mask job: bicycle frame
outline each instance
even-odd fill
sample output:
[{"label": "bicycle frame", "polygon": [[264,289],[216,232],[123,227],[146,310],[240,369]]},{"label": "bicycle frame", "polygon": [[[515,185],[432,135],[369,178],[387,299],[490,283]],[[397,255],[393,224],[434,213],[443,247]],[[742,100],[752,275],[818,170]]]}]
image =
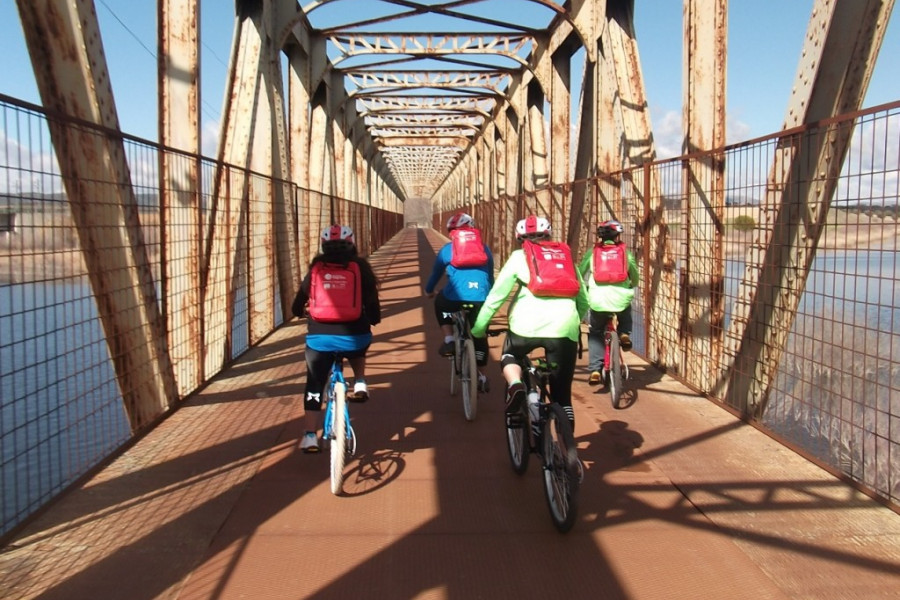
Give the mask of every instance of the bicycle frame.
[{"label": "bicycle frame", "polygon": [[[326,406],[323,427],[323,438],[332,440],[334,427],[334,409],[335,388],[336,384],[341,383],[347,390],[347,384],[343,374],[343,360],[339,355],[335,360],[331,370],[327,391]],[[350,425],[349,409],[345,411],[345,429],[348,439],[352,436],[352,429]]]}]

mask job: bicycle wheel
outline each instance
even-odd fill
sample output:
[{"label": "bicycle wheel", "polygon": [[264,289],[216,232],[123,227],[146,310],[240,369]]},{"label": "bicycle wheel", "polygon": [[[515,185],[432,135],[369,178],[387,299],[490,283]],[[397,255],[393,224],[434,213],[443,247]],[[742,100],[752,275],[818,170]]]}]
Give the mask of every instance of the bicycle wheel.
[{"label": "bicycle wheel", "polygon": [[609,350],[610,362],[608,366],[609,372],[609,383],[612,406],[616,409],[620,409],[624,382],[623,378],[622,367],[620,343],[617,333],[613,333],[610,337],[610,346]]},{"label": "bicycle wheel", "polygon": [[460,382],[462,390],[464,412],[466,420],[471,421],[475,419],[477,411],[478,376],[474,344],[471,339],[465,339],[462,344],[461,366],[460,373]]},{"label": "bicycle wheel", "polygon": [[564,409],[558,403],[552,403],[546,406],[546,418],[543,424],[542,433],[543,475],[545,495],[550,513],[555,526],[562,533],[569,531],[575,523],[577,512],[577,500],[580,483],[579,479],[577,451],[571,426]]},{"label": "bicycle wheel", "polygon": [[523,402],[520,411],[515,415],[506,416],[507,448],[511,464],[515,473],[521,475],[525,473],[528,466],[530,451],[529,433],[530,427],[530,422],[528,418],[527,402]]},{"label": "bicycle wheel", "polygon": [[454,342],[454,353],[450,358],[450,392],[451,396],[456,394],[459,375],[459,359],[460,353],[458,340]]},{"label": "bicycle wheel", "polygon": [[346,383],[339,382],[334,385],[334,406],[330,444],[331,478],[331,490],[333,494],[338,495],[342,494],[345,462],[347,454],[347,433],[346,428],[347,422]]}]

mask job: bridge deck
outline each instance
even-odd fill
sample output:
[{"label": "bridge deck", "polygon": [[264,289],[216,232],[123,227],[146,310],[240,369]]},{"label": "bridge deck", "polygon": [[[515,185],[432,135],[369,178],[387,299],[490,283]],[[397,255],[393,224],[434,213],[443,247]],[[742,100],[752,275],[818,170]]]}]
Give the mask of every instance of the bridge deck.
[{"label": "bridge deck", "polygon": [[[482,399],[476,422],[464,421],[460,400],[447,394],[447,363],[435,355],[440,333],[421,288],[441,239],[434,232],[406,229],[371,259],[381,278],[385,314],[370,355],[371,402],[352,406],[361,452],[349,475],[346,498],[329,494],[326,455],[312,456],[298,452],[303,323],[292,320],[119,457],[36,519],[0,556],[0,596],[5,598],[186,599],[215,598],[462,598],[748,598],[894,598],[900,588],[900,517],[632,356],[637,394],[633,406],[614,412],[604,394],[586,386],[585,357],[581,359],[576,386],[577,436],[586,471],[578,523],[568,535],[559,535],[550,523],[534,463],[522,478],[511,473],[503,441],[501,385],[495,361],[491,368],[496,388]],[[500,339],[491,340],[495,360]]]}]

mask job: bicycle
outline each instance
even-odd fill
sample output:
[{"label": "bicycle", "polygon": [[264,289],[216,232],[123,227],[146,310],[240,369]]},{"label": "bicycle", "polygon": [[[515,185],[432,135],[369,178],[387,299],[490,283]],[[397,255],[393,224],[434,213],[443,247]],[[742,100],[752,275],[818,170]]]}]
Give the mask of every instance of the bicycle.
[{"label": "bicycle", "polygon": [[343,357],[336,356],[332,366],[326,393],[326,403],[323,427],[323,439],[328,442],[330,453],[330,470],[331,490],[334,495],[339,495],[343,492],[344,472],[347,458],[355,456],[357,447],[357,438],[351,423],[347,398],[347,384],[343,375]]},{"label": "bicycle", "polygon": [[[527,401],[523,403],[518,413],[508,416],[506,424],[508,453],[514,473],[521,475],[527,471],[530,453],[534,452],[540,456],[542,461],[543,487],[552,521],[559,532],[566,533],[571,529],[577,517],[577,502],[582,473],[573,432],[568,416],[563,407],[552,399],[549,392],[549,366],[545,358],[532,359],[526,355],[520,359]],[[489,335],[499,335],[507,330],[488,331]]]},{"label": "bicycle", "polygon": [[474,342],[472,338],[466,311],[473,306],[466,305],[461,309],[450,314],[453,321],[454,351],[450,358],[451,365],[450,378],[450,394],[455,396],[457,384],[461,387],[465,419],[469,421],[474,420],[477,412],[478,374]]},{"label": "bicycle", "polygon": [[608,321],[604,337],[604,362],[601,374],[603,379],[609,387],[612,405],[616,409],[621,408],[621,402],[624,389],[624,382],[630,377],[629,369],[624,359],[624,353],[621,348],[619,335],[617,330],[618,324],[618,316],[613,313]]}]

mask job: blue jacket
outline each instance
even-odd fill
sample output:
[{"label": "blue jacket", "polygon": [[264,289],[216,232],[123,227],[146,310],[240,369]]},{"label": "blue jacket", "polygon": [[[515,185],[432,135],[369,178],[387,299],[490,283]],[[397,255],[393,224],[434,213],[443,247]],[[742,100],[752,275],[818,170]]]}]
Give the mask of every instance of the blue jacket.
[{"label": "blue jacket", "polygon": [[431,294],[446,271],[447,282],[442,291],[443,296],[449,300],[467,302],[483,302],[487,296],[494,281],[494,262],[492,253],[486,244],[484,248],[489,261],[481,267],[457,268],[451,265],[451,243],[447,243],[442,247],[437,256],[429,279],[425,287],[425,292]]}]

